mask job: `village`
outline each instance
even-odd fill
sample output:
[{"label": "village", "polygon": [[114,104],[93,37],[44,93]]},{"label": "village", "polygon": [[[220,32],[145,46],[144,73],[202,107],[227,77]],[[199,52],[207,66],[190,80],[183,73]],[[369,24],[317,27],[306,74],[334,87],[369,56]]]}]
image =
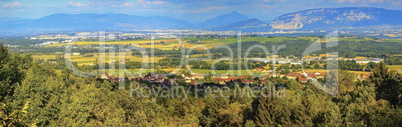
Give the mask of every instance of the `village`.
[{"label": "village", "polygon": [[[272,70],[264,69],[260,68],[256,68],[252,70],[255,72],[262,72],[257,76],[244,75],[238,76],[214,74],[216,75],[208,74],[195,74],[185,75],[184,73],[164,74],[151,74],[149,73],[140,75],[139,77],[124,78],[111,76],[106,73],[102,74],[98,79],[107,80],[118,83],[119,82],[124,82],[127,80],[132,81],[136,81],[144,83],[152,84],[156,84],[164,86],[183,84],[188,86],[191,85],[202,85],[205,83],[228,86],[232,85],[236,82],[240,83],[244,85],[257,85],[262,86],[263,82],[268,82],[270,78],[280,78],[285,81],[294,80],[299,82],[303,84],[310,82],[324,81],[326,77],[326,72],[320,71],[322,72],[314,72],[310,71],[306,72],[295,72],[284,74],[277,73]],[[355,74],[355,81],[359,80],[361,81],[367,79],[370,75],[370,73],[362,73],[358,74]]]}]

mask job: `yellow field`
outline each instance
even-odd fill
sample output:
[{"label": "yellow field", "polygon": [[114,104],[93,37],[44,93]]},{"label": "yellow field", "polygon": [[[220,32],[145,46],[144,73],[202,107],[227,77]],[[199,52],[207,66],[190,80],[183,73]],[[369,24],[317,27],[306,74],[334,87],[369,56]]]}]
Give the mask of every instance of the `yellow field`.
[{"label": "yellow field", "polygon": [[391,70],[402,70],[402,65],[387,65],[388,69]]},{"label": "yellow field", "polygon": [[[150,40],[138,40],[110,41],[105,42],[106,45],[130,45],[143,48],[155,48],[163,50],[166,50],[179,49],[180,45],[179,41],[175,39],[159,39],[154,41],[156,44],[152,45],[148,44],[152,41]],[[202,41],[204,42],[208,42],[204,44],[193,44],[185,43],[186,41],[185,42],[186,39],[183,40],[179,40],[184,44],[184,47],[189,48],[193,48],[201,46],[204,46],[209,49],[212,49],[212,47],[218,46],[220,45],[227,44],[229,43],[220,40],[208,41]],[[99,45],[99,42],[95,41],[79,41],[77,42],[67,43],[59,44],[47,45],[46,47],[64,46],[67,45],[76,45],[80,46],[89,45]],[[165,44],[158,44],[161,41],[165,42]],[[237,41],[233,41],[232,43],[236,42]],[[197,49],[200,50],[201,48]]]},{"label": "yellow field", "polygon": [[316,56],[306,55],[305,58],[309,58],[318,57],[326,57],[328,55],[326,54],[319,54],[319,56]]},{"label": "yellow field", "polygon": [[355,57],[355,59],[369,59],[369,57],[366,57],[359,56]]},{"label": "yellow field", "polygon": [[[126,53],[116,53],[116,55],[114,56],[109,56],[109,53],[104,53],[100,54],[96,53],[89,53],[95,55],[92,57],[84,57],[83,55],[71,56],[63,56],[67,59],[71,59],[72,62],[77,62],[79,66],[83,65],[87,65],[94,64],[97,59],[99,62],[100,58],[99,55],[104,55],[105,59],[104,58],[104,62],[109,63],[117,61],[121,58],[118,57],[125,54],[124,58],[121,59],[128,60],[138,62],[142,62],[149,63],[154,61],[155,62],[156,62],[164,57],[153,57],[153,60],[152,57],[146,57],[143,59],[142,57],[134,56],[133,57],[130,53],[124,54]],[[57,59],[55,58],[59,55],[33,55],[32,57],[35,59],[42,59],[46,60],[51,59]]]},{"label": "yellow field", "polygon": [[371,74],[371,72],[367,72],[366,70],[366,72],[362,71],[347,71],[355,74]]},{"label": "yellow field", "polygon": [[31,56],[35,59],[46,59],[44,60],[51,59],[55,59],[57,55],[33,55]]}]

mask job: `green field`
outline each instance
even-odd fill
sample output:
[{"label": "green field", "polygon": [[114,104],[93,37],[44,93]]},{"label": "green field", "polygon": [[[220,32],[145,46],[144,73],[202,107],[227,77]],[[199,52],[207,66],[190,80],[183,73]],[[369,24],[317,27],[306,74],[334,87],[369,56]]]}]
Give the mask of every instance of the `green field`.
[{"label": "green field", "polygon": [[[237,43],[239,38],[185,38],[175,39],[169,38],[171,39],[158,39],[154,40],[155,43],[164,42],[164,44],[160,44],[150,45],[151,39],[139,40],[132,40],[110,41],[105,42],[105,44],[126,45],[132,45],[144,48],[155,48],[165,50],[179,49],[179,42],[182,42],[186,48],[193,48],[197,47],[197,50],[203,50],[204,47],[210,49],[216,46]],[[84,57],[83,55],[71,56],[71,60],[79,65],[88,65],[93,64],[99,59],[99,55],[105,55],[105,62],[109,63],[114,62],[119,60],[120,54],[125,56],[124,60],[139,62],[156,62],[164,57],[151,57],[144,59],[137,56],[133,56],[129,53],[122,53],[110,58],[108,53],[96,54],[98,53],[89,53],[84,55],[93,54],[93,57]],[[287,40],[307,40],[311,42],[315,41],[319,39],[318,37],[276,37],[272,38],[264,37],[244,37],[239,41],[243,42],[253,41],[257,41],[263,43],[270,41],[280,43]],[[344,37],[339,39],[339,41],[366,41],[373,40],[375,39],[369,38]],[[38,59],[42,59],[46,60],[51,59],[56,59],[57,55],[33,55],[33,58]],[[69,43],[76,45],[98,45],[98,41],[78,41],[80,42]],[[198,74],[213,73],[210,69],[192,69],[192,72]],[[240,71],[234,70],[232,75],[250,75],[245,69]],[[402,65],[389,65],[389,70],[402,70]],[[402,42],[402,40],[398,39],[387,39],[383,40],[379,40],[379,42]],[[216,70],[215,73],[224,74],[230,74],[223,70]],[[206,54],[198,54],[197,55],[193,55],[190,57],[205,57]],[[188,41],[195,41],[201,42],[201,44],[193,43],[185,43]],[[47,45],[50,46],[62,46],[67,44],[55,44],[53,45]],[[141,70],[129,70],[129,72],[137,72]],[[325,70],[307,70],[310,71],[315,71],[320,72]],[[208,60],[207,63],[211,63],[216,60]],[[173,69],[163,69],[166,71],[173,71]],[[113,76],[115,71],[111,71]],[[146,70],[145,72],[150,72],[150,70]],[[255,74],[258,72],[251,72]],[[322,57],[323,54],[319,55]]]},{"label": "green field", "polygon": [[[204,46],[210,49],[216,46],[229,44],[236,43],[239,41],[237,38],[205,38],[207,39],[199,38],[182,38],[178,39],[158,39],[153,42],[157,43],[161,41],[165,42],[165,44],[154,44],[156,45],[145,44],[151,42],[151,40],[132,40],[110,41],[106,41],[105,44],[112,45],[110,44],[117,45],[131,45],[140,47],[145,48],[150,48],[153,46],[158,49],[166,50],[170,50],[174,48],[175,46],[178,50],[179,45],[180,46],[179,42],[182,42],[186,48],[190,48],[194,46]],[[241,38],[241,42],[253,41],[257,41],[263,43],[268,41],[275,42],[281,42],[285,40],[305,40],[314,41],[320,38],[315,37],[277,37],[273,38],[263,37],[243,37],[245,38]],[[79,42],[67,43],[59,44],[47,45],[47,47],[62,46],[64,46],[68,44],[81,46],[84,45],[97,45],[100,43],[97,41],[77,41]],[[186,43],[186,42],[191,40],[196,40],[201,42],[205,42],[202,44],[196,44]]]}]

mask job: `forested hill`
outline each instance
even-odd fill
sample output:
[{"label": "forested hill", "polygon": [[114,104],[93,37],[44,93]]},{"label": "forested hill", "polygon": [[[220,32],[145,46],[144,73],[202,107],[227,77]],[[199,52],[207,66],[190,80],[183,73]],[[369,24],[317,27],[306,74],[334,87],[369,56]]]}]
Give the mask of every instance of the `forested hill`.
[{"label": "forested hill", "polygon": [[[62,73],[57,73],[50,63],[46,63],[33,60],[30,55],[23,55],[15,53],[9,54],[6,47],[0,44],[0,126],[398,126],[402,125],[402,76],[392,71],[388,71],[384,63],[380,63],[373,69],[370,77],[363,81],[355,81],[354,75],[345,71],[340,71],[339,78],[338,94],[333,96],[314,87],[310,82],[304,83],[293,80],[273,77],[263,81],[256,78],[259,82],[256,86],[272,87],[274,83],[284,87],[278,90],[270,89],[264,90],[254,96],[244,96],[256,94],[250,90],[255,85],[246,85],[238,83],[224,89],[214,88],[215,93],[209,87],[202,92],[182,91],[190,88],[185,85],[163,88],[153,84],[147,84],[139,79],[132,82],[125,82],[127,86],[134,85],[123,89],[118,89],[118,83],[93,78],[79,77],[73,74],[65,66]],[[269,94],[272,90],[285,92],[280,96]],[[181,76],[169,76],[169,80],[177,79]],[[165,96],[170,92],[182,96]],[[140,91],[147,93],[135,94]],[[218,91],[222,92],[220,97]]]}]

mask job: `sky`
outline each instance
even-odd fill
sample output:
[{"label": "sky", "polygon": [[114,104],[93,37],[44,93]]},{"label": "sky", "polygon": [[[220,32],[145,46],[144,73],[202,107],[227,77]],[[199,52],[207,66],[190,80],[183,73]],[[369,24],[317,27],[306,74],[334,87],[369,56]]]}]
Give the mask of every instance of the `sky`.
[{"label": "sky", "polygon": [[0,0],[0,17],[15,17],[27,19],[35,19],[57,13],[73,14],[84,13],[111,14],[115,14],[119,13],[124,14],[144,16],[166,16],[184,20],[193,23],[201,22],[214,17],[234,11],[247,15],[252,18],[257,18],[261,20],[273,20],[274,18],[283,14],[307,9],[322,8],[353,7],[376,7],[397,10],[402,10],[402,0]]}]

